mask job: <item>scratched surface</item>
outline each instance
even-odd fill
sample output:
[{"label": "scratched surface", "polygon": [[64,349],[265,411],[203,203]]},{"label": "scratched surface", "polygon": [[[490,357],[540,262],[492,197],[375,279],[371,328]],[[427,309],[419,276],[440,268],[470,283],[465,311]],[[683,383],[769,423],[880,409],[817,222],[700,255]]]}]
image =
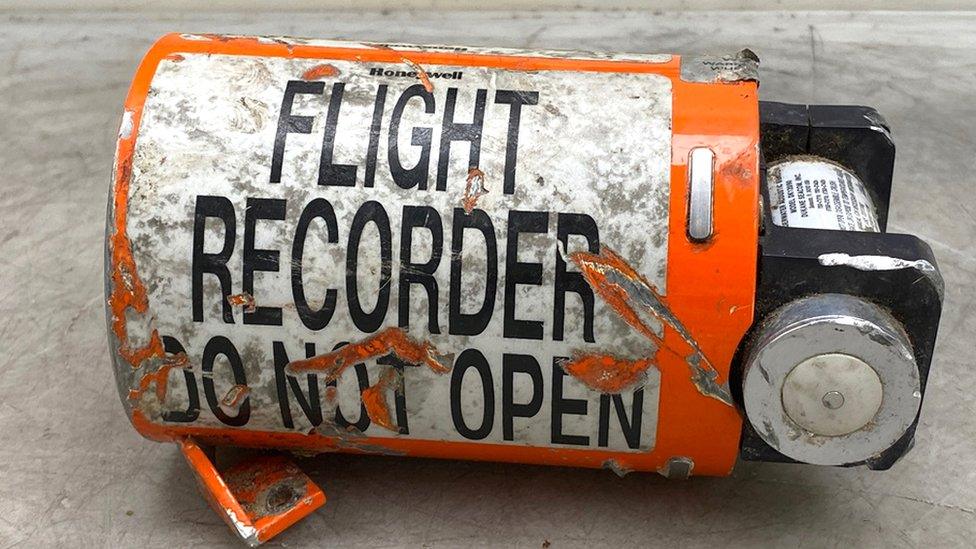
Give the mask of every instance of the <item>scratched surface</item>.
[{"label": "scratched surface", "polygon": [[0,548],[46,546],[238,546],[220,519],[205,505],[177,448],[143,441],[129,426],[120,407],[109,363],[102,303],[102,244],[105,200],[121,103],[139,58],[155,37],[169,31],[283,34],[403,42],[465,43],[471,45],[689,53],[724,53],[748,46],[762,57],[762,99],[874,105],[887,117],[899,148],[889,229],[919,234],[933,246],[946,278],[947,301],[915,450],[887,473],[767,464],[741,464],[732,478],[672,482],[651,474],[617,478],[612,472],[378,457],[328,456],[303,463],[328,494],[327,505],[270,544],[274,546],[495,546],[682,545],[917,546],[967,546],[976,535],[976,385],[970,364],[976,331],[976,200],[973,196],[973,144],[976,140],[976,14],[631,14],[625,13],[481,14],[423,13],[82,15],[13,13],[0,14],[0,405]]}]

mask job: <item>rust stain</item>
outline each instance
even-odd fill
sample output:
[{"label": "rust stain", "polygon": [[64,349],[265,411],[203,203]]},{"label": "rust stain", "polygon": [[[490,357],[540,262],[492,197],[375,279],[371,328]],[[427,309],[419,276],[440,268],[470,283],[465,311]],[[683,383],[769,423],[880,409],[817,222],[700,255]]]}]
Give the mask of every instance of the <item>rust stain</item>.
[{"label": "rust stain", "polygon": [[339,70],[333,65],[325,63],[314,66],[303,73],[303,80],[315,80],[327,77],[335,76],[339,74]]},{"label": "rust stain", "polygon": [[246,385],[237,384],[231,387],[224,396],[221,401],[222,405],[229,408],[234,409],[238,408],[245,399],[250,394],[250,388]]},{"label": "rust stain", "polygon": [[250,294],[246,292],[227,296],[226,301],[233,307],[243,306],[244,312],[253,313],[256,309],[256,305],[254,297]]},{"label": "rust stain", "polygon": [[361,395],[363,404],[370,419],[374,423],[388,430],[396,432],[400,430],[393,420],[387,400],[387,396],[388,390],[393,383],[398,380],[398,374],[397,370],[393,368],[389,368],[381,377],[378,382],[362,391]]},{"label": "rust stain", "polygon": [[[603,245],[599,255],[583,251],[569,254],[570,260],[578,267],[587,282],[602,299],[633,328],[650,340],[659,348],[677,354],[688,364],[693,382],[701,394],[721,401],[731,406],[733,402],[727,383],[717,383],[718,373],[708,360],[688,330],[672,312],[665,298],[658,293],[649,282],[612,249]],[[651,360],[643,361],[638,365],[619,360],[605,361],[597,357],[583,357],[573,359],[583,365],[569,364],[588,379],[616,379],[618,375],[612,370],[643,368],[642,372],[651,366]],[[687,348],[683,350],[676,350],[655,333],[651,326],[644,320],[652,316],[678,333]]]},{"label": "rust stain", "polygon": [[651,359],[624,360],[608,355],[582,353],[559,364],[565,371],[589,387],[600,392],[610,394],[619,393],[628,387],[635,385],[645,377],[645,373],[653,364]]},{"label": "rust stain", "polygon": [[464,210],[467,214],[471,214],[476,205],[479,198],[489,192],[484,184],[485,176],[484,172],[477,167],[470,167],[466,181],[466,185],[462,203]]},{"label": "rust stain", "polygon": [[292,361],[285,367],[290,373],[313,372],[324,374],[327,381],[336,380],[347,367],[393,353],[404,361],[412,364],[425,365],[436,373],[444,374],[450,371],[451,366],[443,361],[451,359],[451,355],[442,355],[429,341],[419,342],[411,338],[401,328],[389,327],[357,343],[351,343],[336,350],[307,359]]}]

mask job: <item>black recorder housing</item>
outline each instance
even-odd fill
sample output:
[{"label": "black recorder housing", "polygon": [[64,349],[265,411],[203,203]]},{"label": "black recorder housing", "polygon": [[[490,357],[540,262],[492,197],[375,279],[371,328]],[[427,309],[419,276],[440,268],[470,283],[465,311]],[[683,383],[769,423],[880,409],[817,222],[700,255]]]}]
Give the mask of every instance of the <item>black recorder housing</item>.
[{"label": "black recorder housing", "polygon": [[[924,395],[940,318],[944,292],[935,257],[927,244],[913,235],[887,233],[887,226],[895,151],[888,125],[880,114],[872,108],[860,106],[804,105],[760,101],[761,147],[761,198],[763,202],[760,235],[755,317],[757,321],[739,348],[730,384],[737,402],[742,405],[742,377],[745,350],[772,313],[785,304],[803,297],[831,293],[855,296],[881,307],[900,323],[906,332],[917,363],[921,391]],[[855,232],[778,226],[772,222],[766,167],[786,156],[810,155],[830,160],[850,170],[860,178],[876,205],[880,232]],[[921,259],[929,262],[937,271],[926,276],[913,269],[863,270],[848,266],[824,266],[817,258],[828,253]],[[749,421],[744,421],[739,455],[746,461],[795,462],[766,443]],[[901,438],[887,449],[861,462],[846,465],[865,465],[874,470],[887,470],[913,446],[918,414]]]}]

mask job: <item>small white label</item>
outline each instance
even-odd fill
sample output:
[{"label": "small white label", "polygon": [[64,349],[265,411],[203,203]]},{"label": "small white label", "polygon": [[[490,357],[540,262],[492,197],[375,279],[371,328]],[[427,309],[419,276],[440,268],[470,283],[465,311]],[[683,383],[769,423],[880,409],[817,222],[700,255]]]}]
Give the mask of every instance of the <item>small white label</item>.
[{"label": "small white label", "polygon": [[864,232],[880,232],[876,209],[862,182],[851,172],[833,163],[812,159],[796,159],[779,163],[769,169],[767,177],[773,223],[778,226]]}]

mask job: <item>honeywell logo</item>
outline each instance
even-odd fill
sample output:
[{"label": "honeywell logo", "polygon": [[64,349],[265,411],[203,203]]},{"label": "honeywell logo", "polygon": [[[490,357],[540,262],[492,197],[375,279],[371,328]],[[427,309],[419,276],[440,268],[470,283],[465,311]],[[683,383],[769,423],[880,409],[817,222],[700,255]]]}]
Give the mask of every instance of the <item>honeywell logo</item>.
[{"label": "honeywell logo", "polygon": [[[395,70],[379,68],[371,68],[369,72],[370,76],[385,77],[418,78],[418,71]],[[463,71],[455,71],[451,72],[426,72],[427,77],[431,79],[445,79],[460,80],[463,76]]]}]

